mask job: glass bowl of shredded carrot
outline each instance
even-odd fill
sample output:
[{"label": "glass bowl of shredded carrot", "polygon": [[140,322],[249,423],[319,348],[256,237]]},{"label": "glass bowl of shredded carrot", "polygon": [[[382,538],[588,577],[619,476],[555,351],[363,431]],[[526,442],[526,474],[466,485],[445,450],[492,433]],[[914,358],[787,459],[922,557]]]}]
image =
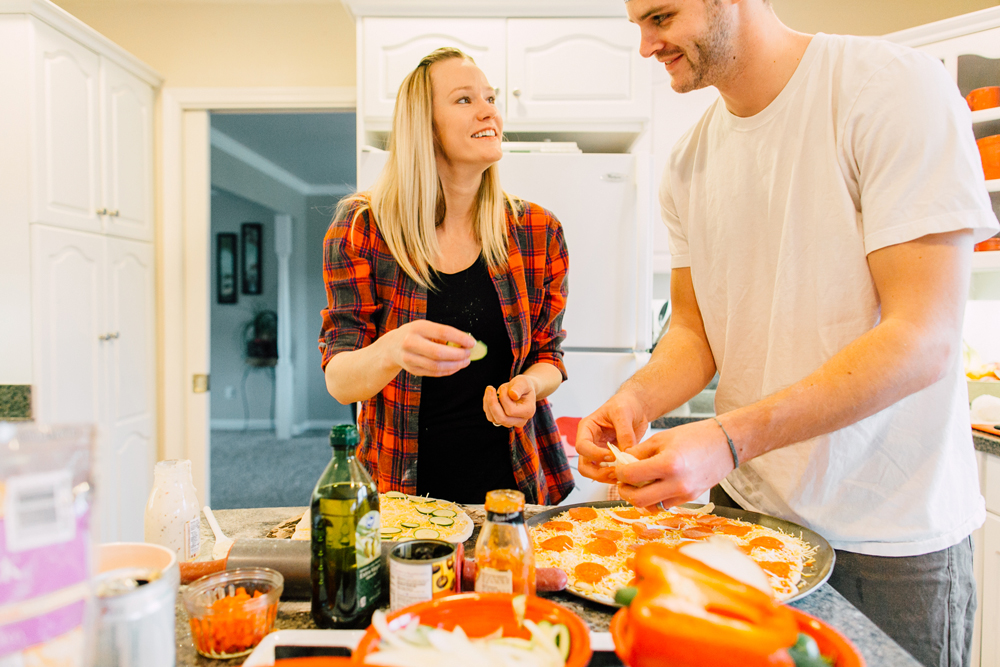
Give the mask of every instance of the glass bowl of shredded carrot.
[{"label": "glass bowl of shredded carrot", "polygon": [[181,596],[188,615],[193,643],[198,653],[206,657],[217,659],[233,658],[249,654],[265,636],[273,630],[277,612],[278,601],[283,589],[283,576],[277,571],[267,568],[244,568],[207,575],[190,584]]}]

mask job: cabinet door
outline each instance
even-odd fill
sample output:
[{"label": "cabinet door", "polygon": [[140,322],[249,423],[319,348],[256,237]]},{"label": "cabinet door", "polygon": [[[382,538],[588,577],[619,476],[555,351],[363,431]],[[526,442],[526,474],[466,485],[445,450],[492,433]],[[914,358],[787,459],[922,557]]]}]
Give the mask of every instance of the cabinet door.
[{"label": "cabinet door", "polygon": [[979,603],[982,608],[982,616],[981,661],[982,665],[1000,665],[1000,634],[994,631],[1000,624],[1000,517],[988,511],[983,529],[984,545],[983,593]]},{"label": "cabinet door", "polygon": [[34,329],[35,405],[38,421],[45,423],[74,423],[103,424],[104,367],[106,350],[105,305],[104,239],[97,235],[36,225],[32,229],[32,294]]},{"label": "cabinet door", "polygon": [[521,121],[558,118],[595,120],[648,119],[650,94],[648,64],[638,55],[639,29],[624,19],[512,19],[508,21],[507,64],[507,118],[511,121]]},{"label": "cabinet door", "polygon": [[101,231],[102,221],[97,212],[100,198],[99,149],[99,56],[39,21],[35,21],[35,115],[36,141],[33,149],[34,171],[32,221],[87,231]]},{"label": "cabinet door", "polygon": [[364,92],[364,117],[385,120],[391,119],[398,89],[405,76],[428,54],[440,47],[456,47],[471,56],[493,86],[501,90],[498,98],[502,98],[505,75],[505,19],[364,18],[362,77]]},{"label": "cabinet door", "polygon": [[105,504],[101,524],[101,541],[143,541],[143,510],[151,488],[151,472],[156,459],[154,433],[155,351],[154,254],[151,244],[108,237],[107,242],[108,329],[112,339],[107,342],[107,448],[102,457],[102,476],[105,482],[105,497],[111,500]]},{"label": "cabinet door", "polygon": [[106,59],[102,59],[102,151],[103,157],[102,206],[108,210],[105,231],[113,235],[148,241],[153,240],[153,94],[150,86]]}]

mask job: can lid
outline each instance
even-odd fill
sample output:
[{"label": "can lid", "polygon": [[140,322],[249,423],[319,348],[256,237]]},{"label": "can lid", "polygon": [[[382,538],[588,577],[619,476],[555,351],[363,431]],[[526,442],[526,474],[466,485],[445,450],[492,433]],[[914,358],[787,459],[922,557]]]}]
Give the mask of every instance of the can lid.
[{"label": "can lid", "polygon": [[506,514],[514,512],[521,512],[524,510],[525,500],[523,493],[517,490],[505,489],[489,491],[486,496],[485,507],[486,511],[501,514]]},{"label": "can lid", "polygon": [[335,448],[352,447],[356,447],[360,440],[359,434],[356,426],[349,424],[335,426],[331,429],[330,436],[330,445]]}]

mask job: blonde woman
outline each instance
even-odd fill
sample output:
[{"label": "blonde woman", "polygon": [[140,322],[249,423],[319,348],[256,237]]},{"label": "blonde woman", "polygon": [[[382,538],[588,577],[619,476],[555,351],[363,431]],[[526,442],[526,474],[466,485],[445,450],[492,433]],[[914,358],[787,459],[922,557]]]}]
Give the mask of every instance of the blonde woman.
[{"label": "blonde woman", "polygon": [[[324,243],[324,274],[328,298],[320,339],[327,389],[342,404],[361,401],[359,456],[383,492],[393,490],[469,503],[483,503],[487,491],[497,488],[520,488],[529,503],[556,504],[572,490],[572,476],[546,399],[566,377],[560,345],[565,336],[561,323],[566,300],[567,252],[560,222],[543,208],[509,197],[499,186],[497,163],[501,158],[502,119],[496,109],[493,89],[472,59],[456,49],[444,48],[431,53],[403,80],[396,100],[387,164],[371,190],[342,200]],[[486,357],[470,360],[477,340],[487,345]]]}]

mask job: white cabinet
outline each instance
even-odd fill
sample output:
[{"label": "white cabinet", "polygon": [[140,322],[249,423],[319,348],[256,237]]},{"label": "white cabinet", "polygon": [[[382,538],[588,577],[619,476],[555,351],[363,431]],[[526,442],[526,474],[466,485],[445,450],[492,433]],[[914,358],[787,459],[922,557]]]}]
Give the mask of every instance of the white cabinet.
[{"label": "white cabinet", "polygon": [[35,224],[32,229],[32,293],[35,338],[35,418],[44,423],[89,423],[98,425],[97,473],[101,541],[142,541],[142,510],[150,488],[152,467],[156,456],[153,427],[155,366],[153,250],[151,244]]},{"label": "white cabinet", "polygon": [[441,46],[453,46],[471,55],[498,92],[498,106],[505,119],[506,129],[534,131],[552,122],[643,121],[649,117],[649,65],[638,55],[639,29],[624,18],[401,18],[367,17],[362,19],[362,43],[360,47],[363,114],[368,130],[388,130],[399,82],[418,64],[421,58]]},{"label": "white cabinet", "polygon": [[639,28],[623,19],[578,18],[574,19],[510,19],[507,23],[507,120],[511,123],[552,119],[596,120],[627,119],[646,119],[649,114],[650,89],[648,64],[638,54]]},{"label": "white cabinet", "polygon": [[154,233],[153,166],[153,128],[154,98],[152,86],[106,59],[102,59],[102,203],[100,209],[104,209],[105,232],[111,235],[152,242]]},{"label": "white cabinet", "polygon": [[151,85],[39,20],[31,19],[34,36],[35,95],[34,122],[36,133],[32,156],[34,164],[32,221],[85,231],[100,232],[147,241],[153,240],[153,197],[152,149],[153,93]]},{"label": "white cabinet", "polygon": [[405,76],[417,66],[421,59],[436,49],[443,47],[458,48],[473,58],[493,86],[501,89],[505,84],[505,19],[434,18],[367,18],[363,24],[363,42],[361,56],[364,75],[362,80],[364,113],[367,118],[384,120],[391,119],[398,89]]},{"label": "white cabinet", "polygon": [[142,540],[142,514],[157,453],[155,412],[156,401],[153,137],[154,90],[162,81],[157,74],[112,43],[47,0],[27,2],[0,0],[0,167],[0,350],[0,384],[31,385],[33,417],[41,423],[87,423],[97,425],[96,471],[101,540]]},{"label": "white cabinet", "polygon": [[40,21],[33,20],[35,43],[35,114],[36,140],[34,144],[34,170],[32,222],[40,222],[87,231],[102,231],[103,222],[97,212],[100,207],[100,147],[99,96],[100,60],[96,54]]}]

